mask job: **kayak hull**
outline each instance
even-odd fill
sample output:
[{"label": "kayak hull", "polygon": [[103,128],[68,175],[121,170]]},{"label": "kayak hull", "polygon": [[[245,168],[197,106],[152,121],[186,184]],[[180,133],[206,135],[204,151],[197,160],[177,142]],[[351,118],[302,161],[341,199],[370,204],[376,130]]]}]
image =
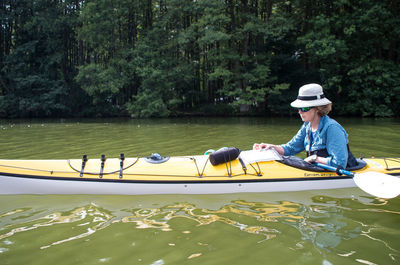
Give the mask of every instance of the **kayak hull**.
[{"label": "kayak hull", "polygon": [[351,188],[356,186],[351,177],[339,177],[328,179],[320,179],[298,180],[294,179],[286,180],[233,181],[217,182],[162,182],[106,181],[80,180],[31,178],[8,176],[0,176],[0,194],[102,194],[125,195],[167,194],[211,194],[263,192],[279,192],[325,189]]}]

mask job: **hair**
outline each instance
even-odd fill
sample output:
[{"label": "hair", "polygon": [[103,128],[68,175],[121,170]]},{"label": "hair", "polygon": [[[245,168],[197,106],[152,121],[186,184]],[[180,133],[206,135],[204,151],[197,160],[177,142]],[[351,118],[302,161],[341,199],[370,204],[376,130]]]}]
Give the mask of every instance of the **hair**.
[{"label": "hair", "polygon": [[321,106],[317,106],[315,107],[317,111],[317,114],[322,117],[323,116],[327,115],[332,109],[332,103],[329,104]]}]

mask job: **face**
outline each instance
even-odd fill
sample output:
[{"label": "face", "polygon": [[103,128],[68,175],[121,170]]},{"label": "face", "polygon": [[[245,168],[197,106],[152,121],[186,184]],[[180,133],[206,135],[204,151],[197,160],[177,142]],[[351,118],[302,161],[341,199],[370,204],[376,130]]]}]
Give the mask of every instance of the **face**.
[{"label": "face", "polygon": [[300,115],[303,122],[311,122],[314,118],[316,114],[317,116],[317,112],[315,108],[299,108],[298,111]]}]

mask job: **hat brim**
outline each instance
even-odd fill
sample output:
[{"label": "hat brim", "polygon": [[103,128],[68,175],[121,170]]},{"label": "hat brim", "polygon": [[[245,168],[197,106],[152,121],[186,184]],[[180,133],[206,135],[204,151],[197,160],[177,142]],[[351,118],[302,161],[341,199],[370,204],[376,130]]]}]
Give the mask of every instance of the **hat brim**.
[{"label": "hat brim", "polygon": [[291,103],[291,106],[295,108],[311,107],[322,106],[329,104],[333,103],[332,102],[326,98],[321,98],[323,99],[309,100],[303,100],[297,99]]}]

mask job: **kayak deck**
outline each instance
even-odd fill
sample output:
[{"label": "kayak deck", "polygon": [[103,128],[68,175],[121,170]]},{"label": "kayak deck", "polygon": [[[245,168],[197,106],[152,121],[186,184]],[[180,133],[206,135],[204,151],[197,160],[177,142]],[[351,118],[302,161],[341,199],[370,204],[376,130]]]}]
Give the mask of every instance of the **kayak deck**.
[{"label": "kayak deck", "polygon": [[[292,166],[287,161],[268,161],[249,164],[243,166],[238,159],[229,162],[214,166],[209,163],[208,156],[203,155],[201,156],[192,156],[172,157],[163,163],[154,164],[146,161],[146,158],[127,158],[122,161],[116,158],[107,159],[104,162],[99,159],[88,159],[84,166],[81,160],[77,159],[67,160],[0,160],[0,174],[12,176],[63,178],[96,179],[131,180],[154,181],[180,181],[184,179],[187,181],[196,181],[209,179],[222,180],[236,179],[240,180],[272,178],[277,179],[285,179],[319,177],[328,177],[339,176],[334,172],[326,171],[311,165],[308,168],[299,166]],[[364,166],[354,171],[359,173],[371,171],[391,174],[400,173],[400,158],[371,158],[365,160]]]}]

